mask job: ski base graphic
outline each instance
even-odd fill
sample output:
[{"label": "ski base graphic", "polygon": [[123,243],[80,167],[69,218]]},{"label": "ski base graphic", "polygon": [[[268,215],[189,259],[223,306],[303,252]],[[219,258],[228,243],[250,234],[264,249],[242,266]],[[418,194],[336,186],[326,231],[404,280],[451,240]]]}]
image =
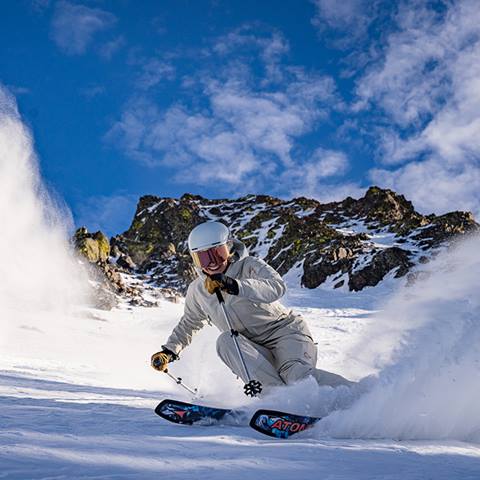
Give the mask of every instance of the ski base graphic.
[{"label": "ski base graphic", "polygon": [[297,415],[278,411],[261,409],[256,411],[252,417],[250,422],[250,426],[257,431],[266,435],[277,438],[289,438],[295,434],[303,431],[315,425],[322,418]]},{"label": "ski base graphic", "polygon": [[177,424],[194,425],[209,425],[218,424],[220,420],[228,420],[228,424],[240,424],[244,417],[244,413],[238,410],[230,409],[217,408],[188,403],[176,400],[165,399],[155,407],[155,413],[166,420]]},{"label": "ski base graphic", "polygon": [[[244,411],[232,409],[217,408],[184,402],[176,400],[165,399],[155,407],[155,413],[166,420],[177,424],[190,425],[200,425],[204,426],[213,425],[247,425],[248,418]],[[286,439],[315,425],[321,418],[316,417],[304,416],[272,410],[261,409],[256,411],[250,420],[249,426],[261,433],[275,438]]]}]

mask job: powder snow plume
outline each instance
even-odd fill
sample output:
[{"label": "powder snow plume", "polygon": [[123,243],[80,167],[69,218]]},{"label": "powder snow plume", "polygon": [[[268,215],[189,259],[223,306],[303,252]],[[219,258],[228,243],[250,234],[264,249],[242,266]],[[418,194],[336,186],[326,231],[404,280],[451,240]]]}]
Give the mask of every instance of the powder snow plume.
[{"label": "powder snow plume", "polygon": [[0,84],[0,215],[2,227],[0,238],[0,250],[2,254],[0,265],[0,321],[2,325],[2,334],[0,341],[9,343],[16,341],[21,345],[21,339],[11,337],[12,329],[26,319],[30,321],[38,313],[50,312],[49,318],[59,317],[74,304],[80,301],[84,294],[83,287],[86,283],[71,254],[68,249],[67,234],[65,225],[65,214],[55,206],[51,196],[46,191],[41,182],[30,133],[21,120],[14,98]]},{"label": "powder snow plume", "polygon": [[419,439],[454,439],[480,442],[480,237],[473,236],[437,258],[430,266],[430,277],[398,293],[378,315],[378,319],[355,348],[361,352],[366,366],[376,366],[380,371],[378,380],[372,389],[353,404],[350,409],[333,413],[319,427],[319,432],[337,437]]}]

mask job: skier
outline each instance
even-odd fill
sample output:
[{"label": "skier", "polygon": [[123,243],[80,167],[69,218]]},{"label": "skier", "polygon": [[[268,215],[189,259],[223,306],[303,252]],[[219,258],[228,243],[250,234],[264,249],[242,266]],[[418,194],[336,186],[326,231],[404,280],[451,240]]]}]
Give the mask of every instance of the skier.
[{"label": "skier", "polygon": [[209,221],[196,226],[188,236],[188,247],[199,276],[189,285],[186,296],[184,314],[160,352],[153,354],[151,358],[152,367],[159,371],[166,371],[169,363],[177,359],[180,352],[191,343],[193,334],[202,328],[209,320],[222,332],[216,342],[218,356],[230,369],[246,383],[248,382],[239,354],[235,347],[230,329],[227,325],[215,291],[219,288],[223,295],[226,309],[245,363],[252,376],[264,386],[274,386],[294,383],[311,375],[315,378],[319,385],[340,386],[354,383],[339,375],[316,368],[317,350],[308,327],[302,317],[287,309],[278,301],[285,293],[286,287],[282,277],[271,267],[261,259],[248,255],[246,246],[240,241],[231,237],[228,227],[219,222]]}]

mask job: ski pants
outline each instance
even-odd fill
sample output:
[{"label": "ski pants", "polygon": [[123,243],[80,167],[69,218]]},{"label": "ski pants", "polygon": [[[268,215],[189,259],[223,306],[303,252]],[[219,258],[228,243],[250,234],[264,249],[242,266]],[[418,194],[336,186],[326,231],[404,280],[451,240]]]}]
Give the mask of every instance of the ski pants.
[{"label": "ski pants", "polygon": [[[311,375],[315,378],[319,385],[328,385],[334,387],[341,385],[352,385],[350,381],[339,375],[315,368],[317,360],[317,348],[310,336],[300,333],[290,333],[274,340],[266,345],[257,344],[239,333],[236,337],[246,365],[252,378],[259,381],[266,386],[274,386],[294,383]],[[217,353],[223,362],[230,368],[233,373],[241,378],[246,384],[248,381],[242,368],[242,364],[232,338],[230,332],[224,332],[217,338]]]}]

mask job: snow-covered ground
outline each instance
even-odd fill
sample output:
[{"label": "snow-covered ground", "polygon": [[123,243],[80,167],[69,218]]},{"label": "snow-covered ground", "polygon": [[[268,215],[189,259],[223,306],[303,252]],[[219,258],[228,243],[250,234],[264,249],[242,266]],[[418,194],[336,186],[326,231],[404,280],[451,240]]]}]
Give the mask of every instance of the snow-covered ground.
[{"label": "snow-covered ground", "polygon": [[313,291],[298,289],[295,269],[286,278],[291,287],[284,302],[304,315],[320,348],[318,366],[358,380],[373,373],[353,389],[318,388],[312,379],[271,392],[262,399],[246,399],[241,384],[215,356],[216,329],[207,326],[170,370],[199,391],[200,401],[217,406],[239,406],[252,411],[261,406],[326,416],[315,428],[288,440],[271,440],[245,426],[190,427],[173,425],[154,415],[153,407],[166,396],[190,401],[190,397],[168,377],[149,368],[150,355],[158,350],[182,313],[183,305],[161,302],[158,308],[131,308],[125,305],[109,313],[86,308],[83,275],[69,253],[65,240],[65,215],[60,215],[42,187],[30,135],[21,122],[14,102],[0,86],[0,216],[3,228],[0,237],[0,433],[0,478],[15,479],[184,479],[297,478],[356,479],[480,479],[480,297],[480,251],[476,237],[451,255],[440,256],[430,267],[436,274],[414,288],[398,290],[402,283],[391,278],[380,287],[355,294],[326,288]]},{"label": "snow-covered ground", "polygon": [[[0,460],[3,478],[33,479],[48,478],[158,478],[161,474],[173,479],[190,478],[293,478],[366,479],[425,479],[480,478],[480,445],[447,439],[414,441],[358,437],[340,438],[318,428],[294,439],[277,441],[262,436],[247,427],[226,426],[194,427],[172,425],[153,414],[153,408],[166,396],[189,400],[189,396],[163,374],[156,373],[149,366],[149,355],[157,349],[181,314],[182,306],[164,302],[158,309],[132,308],[109,312],[91,311],[76,312],[50,332],[48,316],[29,317],[10,331],[8,342],[2,342],[0,385],[0,407],[2,422],[0,433]],[[216,333],[213,327],[205,327],[172,370],[193,386],[198,387],[204,403],[216,405],[245,405],[252,410],[260,405],[284,408],[293,411],[331,409],[353,400],[348,393],[339,394],[328,388],[319,389],[309,382],[280,390],[261,400],[248,400],[242,393],[241,385],[216,358],[214,348]],[[319,365],[356,378],[374,370],[370,364],[366,369],[353,347],[372,326],[372,318],[369,311],[358,308],[306,308],[300,309],[311,325],[319,345]]]}]

